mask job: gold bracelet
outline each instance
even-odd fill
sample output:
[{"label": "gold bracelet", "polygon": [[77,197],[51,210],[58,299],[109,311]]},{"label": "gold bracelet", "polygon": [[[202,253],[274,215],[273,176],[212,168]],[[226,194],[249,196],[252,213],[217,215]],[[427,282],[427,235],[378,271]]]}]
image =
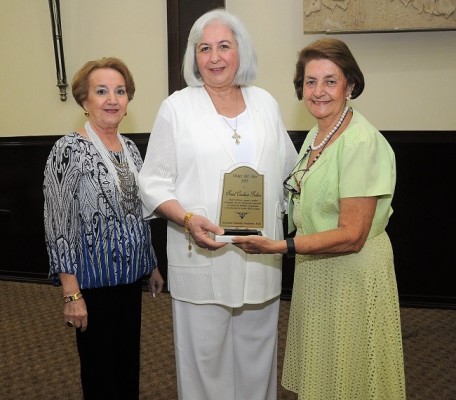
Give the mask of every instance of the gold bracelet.
[{"label": "gold bracelet", "polygon": [[78,292],[72,295],[68,295],[64,296],[63,295],[64,303],[72,302],[70,301],[75,301],[83,297],[82,293],[80,292]]},{"label": "gold bracelet", "polygon": [[189,212],[187,212],[184,218],[184,227],[186,232],[188,236],[188,250],[191,251],[192,249],[192,238],[191,233],[189,227],[189,221],[193,215],[193,213]]}]

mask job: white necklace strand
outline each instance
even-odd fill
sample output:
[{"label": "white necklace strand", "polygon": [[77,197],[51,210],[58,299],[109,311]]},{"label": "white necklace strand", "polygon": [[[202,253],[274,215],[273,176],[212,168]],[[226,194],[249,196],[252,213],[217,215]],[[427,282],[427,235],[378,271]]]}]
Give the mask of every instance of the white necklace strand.
[{"label": "white necklace strand", "polygon": [[240,144],[241,134],[240,136],[237,132],[237,122],[238,118],[237,111],[237,94],[236,92],[235,105],[235,111],[236,115],[235,120],[235,128],[233,128],[229,122],[222,116],[223,119],[233,132],[232,138],[235,140],[236,145],[238,145]]},{"label": "white necklace strand", "polygon": [[312,141],[310,145],[311,149],[313,150],[317,150],[321,148],[326,145],[326,144],[331,138],[341,125],[343,122],[348,112],[351,108],[346,106],[340,118],[334,127],[325,137],[320,144],[316,145],[315,146],[315,141],[319,132],[318,128],[315,133]]},{"label": "white necklace strand", "polygon": [[[93,129],[88,121],[85,124],[85,128],[88,135],[91,141],[95,147],[102,157],[108,170],[113,177],[118,188],[122,192],[120,180],[118,174],[108,150],[107,149],[104,144],[96,133]],[[121,144],[124,153],[127,160],[130,171],[135,175],[135,181],[137,181],[138,172],[131,156],[121,135],[117,132],[117,136]]]}]

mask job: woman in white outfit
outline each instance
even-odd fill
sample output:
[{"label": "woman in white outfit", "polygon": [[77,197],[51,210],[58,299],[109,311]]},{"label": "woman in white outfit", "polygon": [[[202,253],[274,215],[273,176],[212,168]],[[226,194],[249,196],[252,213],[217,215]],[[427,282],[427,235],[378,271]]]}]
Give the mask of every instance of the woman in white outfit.
[{"label": "woman in white outfit", "polygon": [[277,365],[276,361],[277,325],[281,287],[281,255],[247,255],[233,245],[215,241],[213,236],[223,234],[224,230],[216,224],[220,203],[221,175],[239,165],[248,165],[264,176],[264,234],[275,239],[283,239],[283,220],[286,198],[282,183],[293,167],[297,154],[282,121],[278,105],[274,98],[264,90],[251,85],[257,74],[256,56],[247,32],[238,18],[222,9],[207,12],[196,21],[190,32],[182,71],[188,87],[174,93],[163,101],[152,129],[144,165],[139,176],[145,218],[161,217],[168,220],[167,236],[168,280],[173,303],[174,334],[179,400],[263,400],[277,399]]}]

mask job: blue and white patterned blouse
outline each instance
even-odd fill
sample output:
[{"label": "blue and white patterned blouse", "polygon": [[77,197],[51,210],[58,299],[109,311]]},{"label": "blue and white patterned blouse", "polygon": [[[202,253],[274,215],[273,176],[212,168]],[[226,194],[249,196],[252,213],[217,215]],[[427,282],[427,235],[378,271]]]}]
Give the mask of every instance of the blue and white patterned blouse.
[{"label": "blue and white patterned blouse", "polygon": [[[45,239],[50,261],[49,277],[53,279],[55,286],[60,284],[58,273],[75,274],[82,289],[132,283],[151,273],[156,264],[156,258],[151,242],[151,233],[149,223],[143,219],[140,198],[126,212],[121,203],[122,197],[113,178],[106,167],[103,159],[91,142],[76,133],[72,133],[59,139],[52,148],[45,167],[43,188],[45,201],[44,206]],[[130,139],[123,137],[138,170],[142,167],[142,158],[135,144]],[[125,159],[122,151],[117,156]]]}]

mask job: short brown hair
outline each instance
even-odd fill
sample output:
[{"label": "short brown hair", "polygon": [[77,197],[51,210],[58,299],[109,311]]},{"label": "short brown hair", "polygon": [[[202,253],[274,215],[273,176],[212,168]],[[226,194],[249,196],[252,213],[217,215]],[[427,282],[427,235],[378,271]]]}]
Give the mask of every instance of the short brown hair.
[{"label": "short brown hair", "polygon": [[133,99],[135,91],[135,86],[132,74],[130,72],[125,63],[119,59],[114,57],[105,57],[100,59],[89,61],[83,65],[75,75],[72,82],[72,94],[78,104],[82,107],[85,100],[87,100],[88,95],[89,77],[92,72],[99,69],[113,69],[119,72],[125,80],[126,90],[129,101]]},{"label": "short brown hair", "polygon": [[296,94],[300,101],[303,97],[303,86],[305,70],[306,65],[309,61],[317,59],[328,59],[340,67],[349,85],[353,85],[353,90],[350,98],[355,99],[363,92],[365,83],[363,74],[358,65],[354,57],[346,44],[338,39],[330,38],[323,38],[312,43],[300,51],[296,65],[295,75],[293,81]]}]

